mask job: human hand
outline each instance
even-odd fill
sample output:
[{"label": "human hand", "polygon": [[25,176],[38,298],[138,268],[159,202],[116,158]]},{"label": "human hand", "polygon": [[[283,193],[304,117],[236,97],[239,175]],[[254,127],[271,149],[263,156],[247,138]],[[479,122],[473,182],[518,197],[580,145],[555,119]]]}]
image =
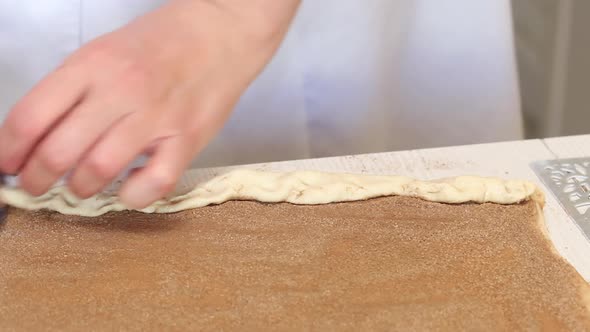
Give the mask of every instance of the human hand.
[{"label": "human hand", "polygon": [[63,65],[45,78],[15,105],[0,128],[0,173],[19,174],[22,188],[33,195],[42,195],[59,179],[69,172],[68,188],[80,198],[90,197],[104,188],[141,154],[148,154],[149,160],[144,167],[132,173],[122,186],[119,196],[126,205],[133,208],[143,208],[171,191],[184,170],[222,126],[242,93],[270,59],[280,43],[299,4],[299,0],[221,0],[217,1],[195,0],[175,0],[127,25],[88,43],[64,61]]}]

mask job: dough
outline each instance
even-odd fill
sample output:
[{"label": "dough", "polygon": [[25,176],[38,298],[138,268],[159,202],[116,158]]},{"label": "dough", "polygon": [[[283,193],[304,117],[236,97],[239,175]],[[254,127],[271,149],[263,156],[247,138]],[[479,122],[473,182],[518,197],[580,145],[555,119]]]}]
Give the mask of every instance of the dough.
[{"label": "dough", "polygon": [[78,331],[97,330],[302,331],[587,331],[590,326],[590,314],[585,297],[590,295],[590,287],[571,265],[556,254],[551,243],[542,231],[542,213],[534,200],[516,204],[441,204],[410,197],[391,196],[353,202],[317,205],[267,204],[250,201],[233,201],[172,214],[149,214],[125,211],[90,217],[71,216],[49,211],[10,210],[4,227],[0,229],[0,318],[0,331],[35,331],[39,330]]},{"label": "dough", "polygon": [[37,199],[9,187],[0,188],[3,201],[32,211],[12,208],[0,232],[3,254],[0,259],[0,323],[0,330],[54,330],[120,329],[277,330],[507,330],[584,331],[590,324],[590,286],[567,261],[558,255],[545,233],[542,210],[544,195],[530,182],[466,176],[429,182],[396,176],[375,176],[308,172],[274,173],[239,169],[198,185],[192,191],[163,200],[141,211],[106,213],[125,209],[114,196],[105,194],[80,202],[61,187]]},{"label": "dough", "polygon": [[[423,181],[401,176],[383,176],[299,171],[284,173],[239,169],[216,177],[195,187],[192,191],[156,202],[140,211],[147,213],[171,213],[234,200],[253,200],[261,202],[287,202],[295,204],[311,205],[363,200],[385,196],[408,196],[436,202],[457,204],[466,202],[509,204],[532,200],[544,206],[544,195],[532,182],[468,176],[464,176],[434,181]],[[109,212],[128,210],[114,194],[102,194],[83,200],[77,198],[62,186],[54,188],[42,196],[34,197],[21,190],[11,187],[0,187],[0,200],[15,207],[32,210],[47,209],[66,214],[85,216],[98,216]]]}]

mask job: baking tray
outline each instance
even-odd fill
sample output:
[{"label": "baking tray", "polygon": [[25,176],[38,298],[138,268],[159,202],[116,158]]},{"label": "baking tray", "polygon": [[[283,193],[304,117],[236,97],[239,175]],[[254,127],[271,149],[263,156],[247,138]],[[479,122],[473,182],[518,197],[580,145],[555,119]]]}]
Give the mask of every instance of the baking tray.
[{"label": "baking tray", "polygon": [[531,167],[543,183],[581,230],[590,241],[590,157],[578,158],[547,160],[532,162]]}]

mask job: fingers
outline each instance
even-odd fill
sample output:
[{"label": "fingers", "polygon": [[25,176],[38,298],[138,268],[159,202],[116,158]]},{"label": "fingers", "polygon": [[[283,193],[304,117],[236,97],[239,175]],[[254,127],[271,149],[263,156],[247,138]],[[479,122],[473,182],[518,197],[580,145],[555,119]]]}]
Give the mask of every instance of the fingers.
[{"label": "fingers", "polygon": [[21,174],[21,182],[24,189],[34,195],[40,195],[46,192],[58,179],[62,177],[76,165],[84,155],[112,125],[129,113],[123,113],[112,107],[106,106],[100,98],[88,97],[72,111],[58,124],[52,130],[36,147],[23,168]]},{"label": "fingers", "polygon": [[190,163],[192,158],[195,146],[195,142],[189,142],[186,137],[180,136],[176,136],[162,140],[158,145],[154,154],[146,166],[133,172],[129,177],[121,189],[119,195],[124,204],[130,208],[140,209],[163,197],[174,189],[177,181]]},{"label": "fingers", "polygon": [[87,88],[86,78],[74,65],[68,65],[60,68],[45,78],[14,106],[11,110],[0,130],[0,171],[9,174],[16,174],[24,164],[27,158],[35,146],[52,127],[81,100]]},{"label": "fingers", "polygon": [[145,167],[132,171],[119,192],[119,197],[127,207],[137,209],[143,208],[163,197],[174,189],[178,179],[189,165],[196,154],[201,151],[218,130],[222,127],[224,120],[229,112],[224,105],[214,98],[210,98],[207,104],[202,104],[200,116],[192,119],[191,129],[185,131],[183,135],[173,136],[158,141],[156,145],[150,148],[154,150],[150,159]]},{"label": "fingers", "polygon": [[150,159],[146,166],[130,174],[121,190],[121,199],[131,207],[143,207],[162,197],[174,188],[175,183],[197,152],[203,149],[214,134],[222,127],[227,111],[222,112],[226,106],[210,96],[196,107],[200,112],[183,113],[180,107],[165,117],[161,117],[159,112],[134,113],[128,116],[115,126],[93,147],[75,170],[68,182],[71,191],[81,198],[90,197],[105,188],[141,154],[150,154]]},{"label": "fingers", "polygon": [[150,118],[148,113],[134,113],[122,119],[109,130],[87,153],[80,161],[68,180],[68,187],[74,194],[81,198],[89,197],[100,191],[114,180],[136,157],[143,153],[152,141],[153,127],[156,121]]}]

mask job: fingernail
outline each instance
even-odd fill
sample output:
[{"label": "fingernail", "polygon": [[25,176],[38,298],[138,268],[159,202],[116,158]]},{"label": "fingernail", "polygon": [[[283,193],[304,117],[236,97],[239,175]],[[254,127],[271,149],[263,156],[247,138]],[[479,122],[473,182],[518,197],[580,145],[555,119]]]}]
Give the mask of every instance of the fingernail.
[{"label": "fingernail", "polygon": [[158,199],[160,195],[155,186],[148,182],[139,182],[141,183],[134,184],[123,189],[120,195],[120,197],[124,205],[125,205],[129,208],[136,209],[140,209],[146,207]]}]

